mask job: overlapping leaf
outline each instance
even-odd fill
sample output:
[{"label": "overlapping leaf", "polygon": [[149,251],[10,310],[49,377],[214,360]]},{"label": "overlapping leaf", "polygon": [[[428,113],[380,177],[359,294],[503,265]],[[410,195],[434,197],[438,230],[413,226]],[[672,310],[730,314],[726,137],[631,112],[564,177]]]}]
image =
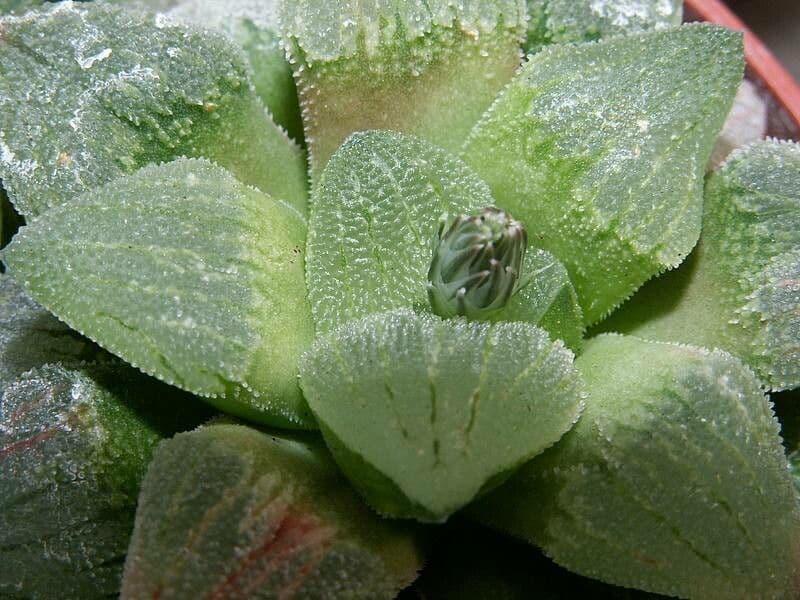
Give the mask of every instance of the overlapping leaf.
[{"label": "overlapping leaf", "polygon": [[[372,131],[353,135],[333,156],[313,194],[310,219],[307,264],[309,296],[318,332],[325,332],[351,319],[394,309],[428,306],[427,279],[437,233],[442,222],[459,214],[470,214],[495,203],[488,188],[463,162],[422,140],[394,132]],[[523,277],[531,277],[531,283],[518,293],[496,320],[519,320],[541,325],[556,339],[564,338],[571,347],[577,347],[582,331],[580,310],[564,267],[549,253],[531,248],[523,268]]]},{"label": "overlapping leaf", "polygon": [[183,159],[163,165],[148,167],[55,207],[20,232],[4,254],[11,273],[37,300],[63,320],[135,366],[167,382],[210,399],[229,412],[285,426],[313,426],[297,382],[297,359],[310,343],[313,329],[305,291],[303,264],[306,224],[297,210],[235,180],[226,170],[201,160]]},{"label": "overlapping leaf", "polygon": [[632,33],[681,25],[683,0],[527,0],[529,14],[528,31],[525,47],[528,52],[536,52],[547,44],[589,41],[615,35]]},{"label": "overlapping leaf", "polygon": [[498,204],[524,223],[536,245],[552,252],[568,268],[588,323],[597,322],[653,275],[680,264],[696,243],[700,230],[703,178],[714,140],[731,105],[742,71],[741,35],[733,31],[705,24],[605,40],[600,43],[551,47],[533,56],[472,132],[462,156],[489,185]]},{"label": "overlapping leaf", "polygon": [[298,86],[311,161],[312,175],[317,178],[334,151],[352,132],[370,129],[389,129],[417,134],[445,149],[457,151],[471,128],[499,91],[511,78],[520,64],[520,42],[524,34],[525,18],[525,0],[499,0],[454,3],[448,0],[370,0],[366,2],[351,0],[287,0],[282,3],[281,18]]},{"label": "overlapping leaf", "polygon": [[17,209],[25,215],[37,215],[48,208],[146,164],[166,161],[183,155],[210,158],[229,168],[239,179],[302,209],[305,205],[306,183],[302,153],[270,119],[252,89],[244,59],[235,45],[220,36],[171,24],[162,18],[104,4],[63,2],[21,17],[4,17],[0,25],[0,175]]},{"label": "overlapping leaf", "polygon": [[302,388],[340,467],[377,510],[384,514],[440,522],[559,439],[576,421],[582,406],[582,385],[572,366],[572,354],[560,343],[552,343],[544,330],[524,323],[485,323],[454,319],[443,321],[434,316],[401,310],[353,320],[317,340],[301,362]]},{"label": "overlapping leaf", "polygon": [[79,370],[52,365],[37,367],[5,386],[0,395],[0,577],[0,594],[5,597],[66,598],[101,598],[117,594],[127,544],[132,530],[138,487],[157,441],[163,436],[197,424],[209,415],[194,399],[118,364]]},{"label": "overlapping leaf", "polygon": [[145,479],[126,565],[121,598],[160,598],[167,599],[204,598],[250,599],[255,598],[321,598],[390,599],[415,578],[421,559],[415,528],[382,520],[364,506],[334,466],[322,443],[315,440],[296,440],[262,433],[239,425],[213,424],[161,444]]},{"label": "overlapping leaf", "polygon": [[704,598],[735,597],[794,597],[797,569],[798,502],[778,433],[779,426],[754,374],[728,353],[616,336],[601,336],[589,342],[576,364],[591,392],[580,423],[553,448],[524,467],[519,474],[477,506],[476,513],[487,522],[541,545],[557,562],[580,573],[612,583],[680,597]]},{"label": "overlapping leaf", "polygon": [[735,152],[724,166],[707,183],[703,232],[699,246],[685,267],[651,283],[603,327],[652,339],[683,342],[723,348],[740,357],[757,372],[763,381],[775,389],[787,389],[800,386],[800,144],[766,141]]}]

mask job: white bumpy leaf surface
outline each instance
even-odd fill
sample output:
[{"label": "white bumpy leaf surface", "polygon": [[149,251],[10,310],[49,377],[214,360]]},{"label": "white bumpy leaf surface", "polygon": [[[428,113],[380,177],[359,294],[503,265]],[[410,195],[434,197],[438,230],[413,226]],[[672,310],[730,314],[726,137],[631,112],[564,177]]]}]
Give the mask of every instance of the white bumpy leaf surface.
[{"label": "white bumpy leaf surface", "polygon": [[587,324],[600,320],[652,276],[680,264],[695,245],[700,232],[703,180],[708,159],[742,76],[743,64],[741,34],[704,23],[667,30],[608,39],[597,43],[549,47],[534,56],[499,97],[470,135],[462,156],[489,185],[499,206],[509,211],[526,226],[532,243],[553,253],[566,266],[575,285]]},{"label": "white bumpy leaf surface", "polygon": [[440,318],[403,310],[353,320],[317,340],[301,362],[301,384],[327,442],[341,468],[372,506],[385,515],[440,522],[484,491],[496,485],[522,464],[557,441],[576,421],[582,408],[583,386],[574,369],[572,353],[560,342],[552,343],[544,330],[525,323],[490,323]]},{"label": "white bumpy leaf surface", "polygon": [[21,231],[4,252],[11,273],[35,299],[74,328],[142,370],[169,383],[208,398],[232,413],[279,425],[313,427],[297,382],[297,359],[311,342],[313,326],[306,298],[303,265],[306,225],[299,211],[235,180],[227,171],[208,162],[194,159],[182,159],[162,165],[148,167],[52,208]]},{"label": "white bumpy leaf surface", "polygon": [[167,161],[182,156],[207,157],[227,167],[241,180],[304,210],[306,199],[305,165],[301,151],[270,119],[252,87],[242,52],[223,36],[181,26],[154,15],[108,5],[67,1],[18,17],[4,17],[0,23],[0,177],[19,213],[32,217],[76,195],[150,163]]}]

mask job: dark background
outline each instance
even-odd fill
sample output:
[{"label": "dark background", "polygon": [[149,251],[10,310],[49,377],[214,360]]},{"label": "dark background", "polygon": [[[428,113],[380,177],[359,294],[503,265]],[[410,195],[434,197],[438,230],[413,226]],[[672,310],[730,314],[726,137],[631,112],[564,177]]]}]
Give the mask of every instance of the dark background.
[{"label": "dark background", "polygon": [[762,40],[795,77],[795,79],[800,80],[800,0],[728,0],[727,4]]}]

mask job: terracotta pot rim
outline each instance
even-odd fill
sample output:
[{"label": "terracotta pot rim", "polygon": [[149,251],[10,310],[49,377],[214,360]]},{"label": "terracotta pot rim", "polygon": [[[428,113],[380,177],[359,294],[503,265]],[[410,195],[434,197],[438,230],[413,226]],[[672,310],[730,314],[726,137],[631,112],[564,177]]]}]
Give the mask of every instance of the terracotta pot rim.
[{"label": "terracotta pot rim", "polygon": [[685,0],[684,5],[704,20],[720,24],[744,32],[745,56],[749,68],[761,79],[767,89],[796,125],[800,127],[800,85],[775,57],[758,37],[720,0]]}]

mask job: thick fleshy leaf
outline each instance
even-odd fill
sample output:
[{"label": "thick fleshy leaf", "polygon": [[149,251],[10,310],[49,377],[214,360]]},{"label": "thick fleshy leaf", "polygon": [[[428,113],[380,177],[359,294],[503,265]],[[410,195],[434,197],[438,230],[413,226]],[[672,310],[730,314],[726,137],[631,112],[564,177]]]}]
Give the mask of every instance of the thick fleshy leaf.
[{"label": "thick fleshy leaf", "polygon": [[71,329],[33,301],[18,284],[7,275],[0,275],[0,397],[6,386],[29,370],[51,363],[56,363],[64,367],[79,368],[87,363],[102,362],[106,363],[111,356],[104,352],[97,346]]},{"label": "thick fleshy leaf", "polygon": [[387,129],[415,133],[445,149],[457,152],[472,127],[520,65],[520,45],[525,29],[525,0],[494,0],[456,3],[449,0],[370,0],[366,2],[353,0],[283,0],[281,16],[287,45],[297,82],[310,153],[312,176],[317,178],[334,151],[352,132],[371,129]]},{"label": "thick fleshy leaf", "polygon": [[181,0],[165,14],[171,17],[222,31],[233,38],[243,50],[253,71],[252,78],[255,90],[276,123],[285,128],[292,138],[299,141],[303,139],[303,128],[293,74],[285,55],[278,22],[278,0]]},{"label": "thick fleshy leaf", "polygon": [[541,545],[557,562],[576,572],[612,583],[680,597],[705,598],[796,597],[798,504],[778,432],[779,426],[755,376],[741,362],[725,352],[605,335],[590,341],[576,363],[592,393],[579,424],[554,447],[524,467],[511,481],[481,502],[474,510],[484,521]]},{"label": "thick fleshy leaf", "polygon": [[0,596],[11,598],[106,598],[118,592],[124,557],[133,526],[138,488],[157,441],[182,429],[193,427],[209,417],[209,411],[193,398],[121,365],[97,367],[78,371],[47,364],[29,372],[6,386],[0,397]]},{"label": "thick fleshy leaf", "polygon": [[297,383],[297,358],[310,345],[313,328],[306,298],[303,265],[306,224],[297,210],[235,180],[228,172],[203,160],[183,159],[163,165],[147,167],[53,208],[19,232],[4,254],[11,274],[40,302],[65,322],[140,369],[167,382],[208,398],[224,410],[253,419],[283,426],[314,426]]},{"label": "thick fleshy leaf", "polygon": [[583,335],[583,319],[577,296],[566,269],[552,254],[540,249],[530,248],[526,254],[523,275],[529,281],[511,299],[506,307],[491,319],[496,322],[503,321],[519,321],[535,324],[546,330],[553,339],[560,339],[573,351],[580,351]]},{"label": "thick fleshy leaf", "polygon": [[703,23],[664,31],[613,38],[599,43],[550,47],[533,56],[472,132],[463,153],[466,160],[489,185],[498,204],[524,223],[532,240],[564,262],[575,284],[587,324],[598,321],[653,275],[680,264],[696,243],[700,231],[703,178],[711,150],[741,79],[743,64],[740,33]]},{"label": "thick fleshy leaf", "polygon": [[681,25],[683,0],[527,0],[529,14],[528,33],[525,47],[528,52],[536,52],[547,44],[590,41],[615,35],[626,34]]},{"label": "thick fleshy leaf", "polygon": [[209,158],[228,168],[240,179],[303,210],[307,198],[303,154],[271,120],[253,91],[245,59],[235,45],[221,36],[172,24],[160,17],[99,3],[61,2],[49,8],[2,20],[0,45],[0,174],[15,206],[24,215],[37,215],[48,208],[147,164],[171,160],[183,155]]},{"label": "thick fleshy leaf", "polygon": [[418,138],[387,131],[372,131],[353,135],[333,156],[312,196],[308,239],[307,274],[309,297],[318,331],[327,331],[348,320],[377,312],[428,304],[427,275],[432,259],[434,239],[442,220],[460,214],[469,214],[494,203],[487,186],[460,160]]},{"label": "thick fleshy leaf", "polygon": [[490,323],[440,318],[403,310],[352,320],[330,334],[319,337],[301,362],[301,383],[311,408],[340,467],[371,504],[382,514],[438,522],[505,478],[519,466],[558,440],[576,422],[582,406],[582,385],[572,365],[573,355],[560,342],[552,343],[544,330],[524,323]]},{"label": "thick fleshy leaf", "polygon": [[[443,221],[458,214],[470,214],[495,203],[486,185],[460,160],[418,138],[389,131],[371,131],[352,135],[330,160],[312,196],[306,269],[310,300],[318,332],[326,332],[351,319],[399,308],[428,307],[429,301],[426,286],[438,229]],[[518,320],[541,325],[556,339],[564,338],[571,348],[578,348],[581,336],[582,322],[574,291],[563,266],[547,252],[530,247],[523,266],[523,278],[530,278],[530,283],[512,298],[507,308],[496,316],[494,320]]]},{"label": "thick fleshy leaf", "polygon": [[321,442],[314,439],[298,440],[266,434],[238,425],[214,424],[177,437],[160,445],[144,481],[126,565],[121,597],[125,599],[154,598],[169,599],[202,598],[248,599],[255,598],[360,598],[391,599],[415,578],[422,559],[414,526],[381,520],[360,501],[336,468]]},{"label": "thick fleshy leaf", "polygon": [[774,390],[800,387],[800,144],[767,140],[736,152],[718,172],[711,176],[707,184],[702,237],[697,249],[685,266],[650,283],[603,326],[605,330],[625,332],[649,339],[683,342],[722,348],[740,357]]}]

